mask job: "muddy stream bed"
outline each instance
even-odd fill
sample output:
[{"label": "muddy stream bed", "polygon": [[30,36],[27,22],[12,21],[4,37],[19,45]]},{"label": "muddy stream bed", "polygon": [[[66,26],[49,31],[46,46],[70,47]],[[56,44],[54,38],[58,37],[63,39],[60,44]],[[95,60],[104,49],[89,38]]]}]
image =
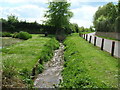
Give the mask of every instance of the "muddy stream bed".
[{"label": "muddy stream bed", "polygon": [[55,85],[56,87],[59,83],[61,79],[62,80],[61,72],[63,68],[64,58],[63,54],[64,52],[64,46],[61,42],[60,45],[59,49],[55,50],[53,58],[44,65],[44,69],[45,68],[43,72],[37,76],[37,77],[34,82],[34,86],[37,88],[54,88]]}]

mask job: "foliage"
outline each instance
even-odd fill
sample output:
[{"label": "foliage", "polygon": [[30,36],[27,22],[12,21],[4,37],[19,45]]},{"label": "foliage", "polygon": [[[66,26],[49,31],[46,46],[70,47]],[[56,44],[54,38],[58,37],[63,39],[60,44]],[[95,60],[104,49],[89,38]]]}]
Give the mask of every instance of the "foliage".
[{"label": "foliage", "polygon": [[19,33],[17,32],[15,32],[12,37],[15,38],[19,38]]},{"label": "foliage", "polygon": [[42,72],[44,68],[42,64],[40,64],[38,65],[36,70],[38,74],[42,73]]},{"label": "foliage", "polygon": [[50,57],[51,59],[53,55],[53,51],[58,48],[59,48],[59,46],[58,41],[54,40],[56,39],[54,38],[48,42],[42,50],[42,52],[40,58],[42,61],[47,62],[49,59],[50,61]]},{"label": "foliage", "polygon": [[82,26],[83,27],[79,27],[79,33],[86,32],[94,32],[95,31],[93,26],[91,26],[88,28],[86,28]]},{"label": "foliage", "polygon": [[71,36],[67,37],[67,38],[64,43],[66,47],[65,48],[64,57],[65,61],[64,64],[64,68],[62,72],[63,81],[60,84],[60,88],[117,88],[118,84],[118,59],[110,56],[107,52],[100,51],[99,48],[95,47],[91,44],[90,44],[76,34],[72,34]]},{"label": "foliage", "polygon": [[2,37],[12,37],[11,33],[7,32],[2,32]]},{"label": "foliage", "polygon": [[120,32],[120,17],[119,15],[116,19],[115,24],[115,30],[116,32]]},{"label": "foliage", "polygon": [[17,38],[26,40],[33,37],[31,36],[33,35],[31,35],[27,32],[20,31],[19,33],[15,32],[13,36],[13,38]]},{"label": "foliage", "polygon": [[11,61],[8,60],[4,60],[3,62],[4,64],[2,68],[3,68],[3,78],[7,78],[6,77],[10,79],[14,77],[12,76],[14,76],[18,73],[17,72],[15,69],[15,65],[9,62]]},{"label": "foliage", "polygon": [[[69,9],[70,5],[70,3],[64,2],[49,2],[48,5],[49,3],[48,9],[49,9],[44,16],[44,17],[48,18],[46,19],[48,20],[43,22],[47,25],[50,25],[56,27],[57,30],[58,28],[58,30],[62,28],[68,28],[70,23],[70,21],[69,21],[73,14],[72,13]],[[57,32],[55,31],[54,31],[52,32]]]},{"label": "foliage", "polygon": [[[2,85],[8,85],[6,86],[12,85],[15,87],[18,87],[14,85],[15,83],[16,85],[17,81],[9,83],[6,83],[5,79],[9,79],[7,78],[11,77],[10,81],[14,80],[11,78],[14,77],[18,78],[18,80],[22,80],[28,85],[30,85],[32,82],[30,77],[32,70],[33,66],[39,61],[37,60],[41,58],[41,56],[45,57],[51,53],[54,53],[49,51],[48,52],[47,51],[48,50],[49,50],[49,48],[49,46],[54,48],[51,48],[54,49],[59,46],[56,40],[54,39],[53,39],[46,37],[39,37],[39,35],[31,35],[34,37],[30,39],[23,42],[17,43],[13,45],[3,48],[2,51],[3,69],[4,74],[3,77],[4,84]],[[43,68],[41,65],[38,65],[37,69],[38,71],[36,72],[41,72]],[[47,54],[46,52],[45,54],[42,54],[44,50],[45,49],[46,49]],[[45,47],[46,47],[48,48],[47,50]],[[54,50],[50,50],[52,51]],[[22,81],[21,83],[23,83]]]},{"label": "foliage", "polygon": [[8,23],[18,23],[19,21],[18,22],[18,17],[16,17],[16,16],[11,14],[11,15],[8,16]]},{"label": "foliage", "polygon": [[[119,22],[116,21],[116,19],[116,18],[120,16],[118,9],[119,9],[119,5],[115,5],[111,2],[101,7],[99,7],[99,8],[96,12],[94,16],[94,21],[93,21],[96,31],[105,32],[117,32],[118,31],[119,33],[119,28],[118,30],[116,26],[118,26],[116,24]],[[116,23],[115,22],[117,22],[117,23]]]},{"label": "foliage", "polygon": [[46,32],[44,31],[48,31],[51,35],[52,32],[53,35],[54,31],[53,34],[52,31],[56,29],[52,26],[43,25],[36,23],[38,22],[33,22],[29,23],[31,22],[22,21],[18,21],[18,17],[14,16],[15,15],[10,15],[10,17],[9,15],[7,19],[5,19],[1,18],[0,21],[1,23],[2,21],[2,31],[5,32],[12,32],[10,33],[20,32],[21,30],[29,33],[36,34],[40,34]]},{"label": "foliage", "polygon": [[32,34],[31,36],[29,33],[21,31],[22,32],[19,32],[18,38],[28,40],[26,39],[32,38]]},{"label": "foliage", "polygon": [[30,76],[31,74],[31,72],[26,68],[24,68],[20,70],[19,73],[21,76],[23,83],[27,85],[27,88],[32,88],[33,86],[33,81]]},{"label": "foliage", "polygon": [[74,23],[72,24],[70,24],[70,29],[73,31],[71,32],[78,33],[79,31],[79,29],[78,24]]}]

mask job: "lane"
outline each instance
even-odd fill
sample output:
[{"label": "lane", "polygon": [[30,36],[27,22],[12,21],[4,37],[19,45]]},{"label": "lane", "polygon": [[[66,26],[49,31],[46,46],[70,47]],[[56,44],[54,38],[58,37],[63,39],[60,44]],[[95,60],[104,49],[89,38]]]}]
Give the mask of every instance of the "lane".
[{"label": "lane", "polygon": [[[114,55],[115,57],[119,57],[120,59],[120,41],[111,40],[105,39],[104,40],[104,45],[103,50],[107,51],[107,52],[111,53],[112,46],[112,42],[115,41],[115,48]],[[95,31],[94,33],[89,33],[88,35],[88,39],[87,39],[89,42],[90,36],[92,36],[91,41],[92,44],[94,44],[94,38],[95,36],[97,37],[96,42],[96,46],[101,47],[102,39],[103,38],[98,37],[95,35]]]}]

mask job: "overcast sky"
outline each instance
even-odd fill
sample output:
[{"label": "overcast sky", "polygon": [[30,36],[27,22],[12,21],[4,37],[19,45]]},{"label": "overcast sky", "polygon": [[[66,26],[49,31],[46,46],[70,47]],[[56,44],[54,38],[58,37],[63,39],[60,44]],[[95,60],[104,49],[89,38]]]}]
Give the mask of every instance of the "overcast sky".
[{"label": "overcast sky", "polygon": [[[45,4],[49,1],[47,0],[0,0],[0,13],[3,13],[1,14],[0,14],[0,18],[4,18],[6,19],[8,14],[9,15],[12,14],[18,17],[20,21],[21,20],[25,20],[31,22],[38,21],[36,22],[41,23],[43,22],[41,21],[46,19],[43,17],[45,12],[47,9],[48,4]],[[71,7],[70,8],[74,15],[71,19],[70,21],[73,23],[77,23],[79,26],[90,27],[88,26],[92,25],[93,17],[94,14],[100,5],[101,6],[107,4],[108,2],[112,2],[117,3],[118,0],[67,0],[71,3]]]}]

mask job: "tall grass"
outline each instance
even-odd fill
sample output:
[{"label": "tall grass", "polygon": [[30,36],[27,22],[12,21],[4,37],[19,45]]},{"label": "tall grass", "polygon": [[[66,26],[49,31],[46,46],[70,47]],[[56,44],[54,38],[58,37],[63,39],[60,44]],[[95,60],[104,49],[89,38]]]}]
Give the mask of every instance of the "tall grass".
[{"label": "tall grass", "polygon": [[[43,62],[47,61],[52,57],[54,49],[55,49],[59,47],[59,43],[54,39],[56,38],[40,37],[37,35],[33,35],[33,38],[30,39],[13,45],[2,49],[3,61],[3,87],[11,87],[9,86],[16,87],[23,87],[28,86],[34,83],[33,82],[31,79],[31,77],[32,71],[34,67],[40,58]],[[37,71],[38,73],[42,72],[43,66],[42,64],[38,64]],[[18,81],[20,82],[17,82]]]},{"label": "tall grass", "polygon": [[118,86],[118,59],[111,56],[110,55],[109,53],[102,51],[101,51],[96,47],[95,47],[91,44],[90,44],[80,37],[79,38],[78,34],[73,34],[73,35],[68,37],[65,41],[64,43],[66,47],[65,48],[64,56],[65,56],[64,70],[62,71],[63,81],[62,83],[61,81],[60,87],[69,88],[117,88]]}]

